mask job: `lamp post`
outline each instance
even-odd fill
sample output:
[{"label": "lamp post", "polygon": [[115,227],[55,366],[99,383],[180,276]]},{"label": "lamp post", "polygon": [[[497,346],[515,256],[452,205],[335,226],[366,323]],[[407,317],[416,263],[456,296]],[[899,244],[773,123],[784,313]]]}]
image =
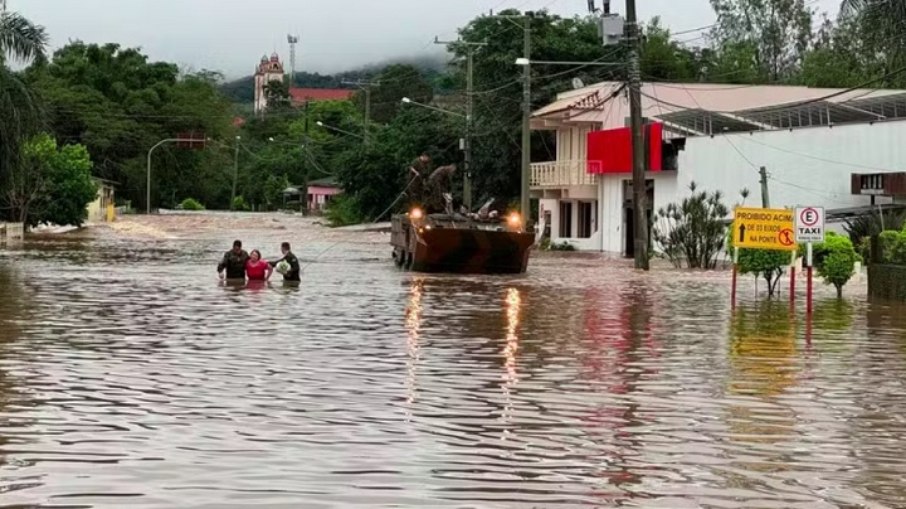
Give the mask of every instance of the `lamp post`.
[{"label": "lamp post", "polygon": [[364,136],[353,133],[336,127],[325,124],[321,121],[317,121],[316,125],[320,127],[328,130],[333,131],[360,139],[366,142],[369,140]]},{"label": "lamp post", "polygon": [[154,151],[161,146],[168,143],[197,143],[202,140],[187,138],[169,138],[160,141],[150,148],[147,155],[147,170],[146,193],[146,213],[150,215],[151,213],[151,184],[152,162],[152,156]]}]

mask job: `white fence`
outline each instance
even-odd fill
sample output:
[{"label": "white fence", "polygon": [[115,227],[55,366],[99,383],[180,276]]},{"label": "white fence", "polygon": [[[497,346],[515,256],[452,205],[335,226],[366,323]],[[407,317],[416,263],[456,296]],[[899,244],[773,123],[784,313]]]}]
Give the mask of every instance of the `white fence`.
[{"label": "white fence", "polygon": [[535,188],[544,188],[589,185],[595,185],[597,182],[597,175],[587,174],[586,161],[580,160],[571,160],[567,161],[558,161],[537,163],[531,164],[531,186]]}]

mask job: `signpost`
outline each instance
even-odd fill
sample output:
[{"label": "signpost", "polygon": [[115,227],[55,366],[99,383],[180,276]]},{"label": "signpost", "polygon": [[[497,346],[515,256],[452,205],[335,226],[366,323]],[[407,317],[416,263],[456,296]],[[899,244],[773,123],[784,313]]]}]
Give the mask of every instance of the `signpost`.
[{"label": "signpost", "polygon": [[733,225],[733,243],[735,248],[744,248],[792,251],[797,249],[793,211],[784,209],[737,208]]},{"label": "signpost", "polygon": [[819,207],[802,207],[796,209],[796,239],[797,243],[806,243],[807,291],[807,314],[811,316],[813,307],[813,242],[821,243],[825,241],[825,212],[823,208]]},{"label": "signpost", "polygon": [[732,243],[734,248],[733,269],[731,296],[731,306],[735,308],[739,250],[741,248],[787,251],[791,252],[794,258],[797,250],[794,212],[787,209],[750,208],[740,207],[735,210],[735,215],[732,227]]}]

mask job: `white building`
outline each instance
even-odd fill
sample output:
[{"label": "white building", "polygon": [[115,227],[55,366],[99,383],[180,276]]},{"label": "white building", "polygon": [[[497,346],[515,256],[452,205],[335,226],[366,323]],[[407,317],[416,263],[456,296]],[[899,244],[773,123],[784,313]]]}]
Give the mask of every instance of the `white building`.
[{"label": "white building", "polygon": [[[647,83],[642,88],[643,114],[649,122],[662,124],[663,170],[648,172],[650,213],[689,195],[689,185],[694,181],[701,190],[722,192],[728,208],[740,203],[742,188],[751,191],[746,204],[761,206],[759,167],[767,167],[771,207],[804,205],[823,206],[830,210],[870,205],[876,198],[857,194],[857,174],[880,174],[906,171],[906,90],[859,90],[853,91],[786,86],[754,86],[697,84]],[[533,113],[533,130],[556,130],[556,161],[532,164],[531,186],[533,197],[540,199],[541,220],[549,227],[553,243],[569,242],[579,249],[631,255],[632,178],[629,166],[612,164],[616,154],[628,154],[628,138],[611,137],[603,145],[595,131],[621,129],[628,125],[629,103],[621,83],[606,82],[560,94],[555,102]],[[878,204],[892,199],[880,196]]]}]

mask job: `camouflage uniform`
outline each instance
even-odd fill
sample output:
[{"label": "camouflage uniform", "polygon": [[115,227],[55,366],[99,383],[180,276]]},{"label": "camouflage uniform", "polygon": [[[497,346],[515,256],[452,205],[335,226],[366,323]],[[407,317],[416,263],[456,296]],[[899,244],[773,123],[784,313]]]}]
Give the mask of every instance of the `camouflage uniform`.
[{"label": "camouflage uniform", "polygon": [[[421,205],[427,201],[428,181],[430,173],[430,160],[422,162],[421,158],[416,158],[410,165],[407,174],[406,181],[409,185],[406,192],[409,198],[410,203]],[[415,170],[419,176],[414,175],[411,170]]]},{"label": "camouflage uniform", "polygon": [[452,192],[452,176],[456,169],[455,165],[450,165],[437,168],[430,176],[427,181],[426,189],[427,193],[425,206],[428,213],[443,213],[447,212],[444,194]]},{"label": "camouflage uniform", "polygon": [[244,250],[240,250],[238,253],[232,250],[226,252],[218,266],[218,272],[226,271],[226,279],[244,280],[246,276],[246,264],[249,259],[249,254]]}]

